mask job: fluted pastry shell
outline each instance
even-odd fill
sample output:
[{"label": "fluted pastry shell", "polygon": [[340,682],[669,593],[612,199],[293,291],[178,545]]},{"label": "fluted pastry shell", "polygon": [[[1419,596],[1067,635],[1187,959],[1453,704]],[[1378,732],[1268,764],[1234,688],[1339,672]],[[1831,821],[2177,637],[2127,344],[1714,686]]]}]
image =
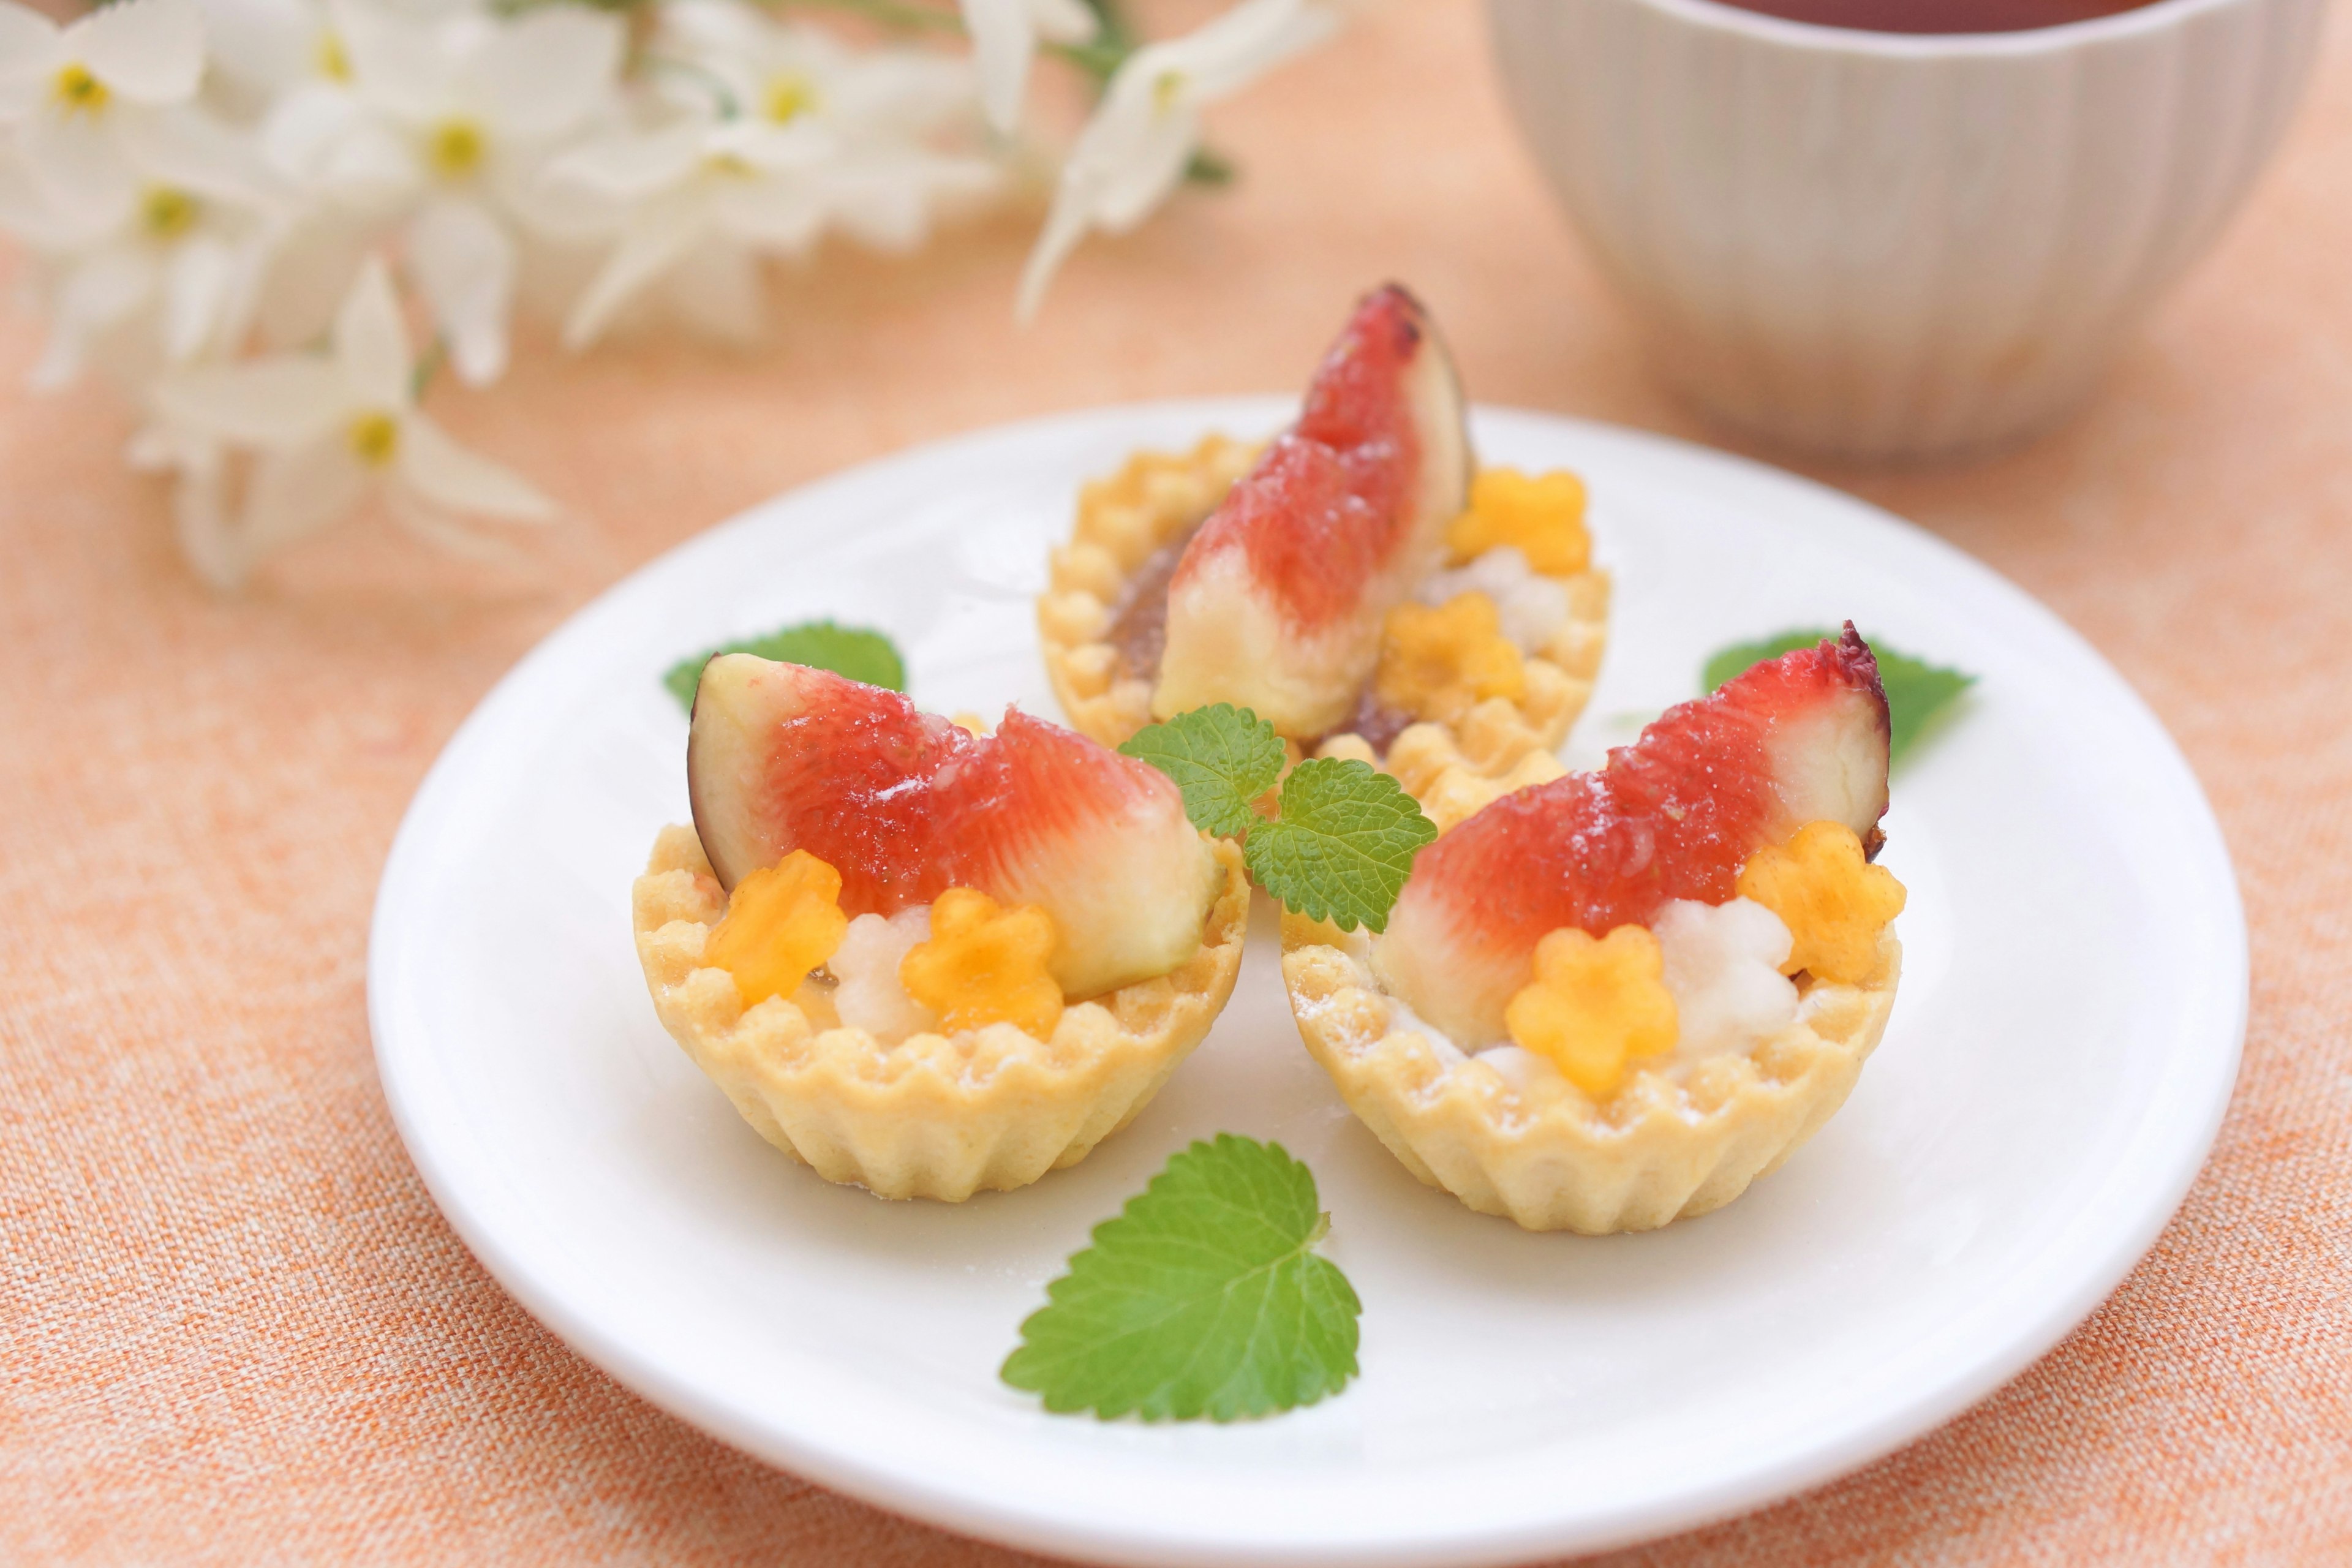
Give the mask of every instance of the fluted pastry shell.
[{"label": "fluted pastry shell", "polygon": [[[1113,477],[1087,484],[1082,491],[1072,541],[1052,552],[1048,591],[1038,600],[1038,621],[1048,677],[1072,726],[1102,744],[1116,747],[1151,721],[1152,683],[1123,674],[1108,634],[1136,575],[1155,553],[1205,519],[1255,459],[1259,447],[1213,436],[1186,454],[1138,453]],[[1558,776],[1563,770],[1551,755],[1590,699],[1606,643],[1611,580],[1604,570],[1553,577],[1567,590],[1570,614],[1549,643],[1522,658],[1527,688],[1519,699],[1489,698],[1454,722],[1418,722],[1400,733],[1384,762],[1362,737],[1348,732],[1324,738],[1318,755],[1359,758],[1391,771],[1443,829],[1511,790]]]},{"label": "fluted pastry shell", "polygon": [[978,1191],[1016,1189],[1077,1161],[1134,1118],[1207,1032],[1230,996],[1244,952],[1250,897],[1237,847],[1212,840],[1226,881],[1206,917],[1201,951],[1172,973],[1067,1006],[1049,1042],[1004,1023],[957,1035],[919,1034],[893,1047],[834,1021],[823,992],[803,988],[804,1005],[775,997],[746,1009],[730,973],[699,962],[727,903],[692,827],[664,828],[633,891],[633,924],[642,968],[663,1026],[761,1136],[831,1181],[863,1185],[882,1197],[961,1201]]},{"label": "fluted pastry shell", "polygon": [[1283,923],[1284,977],[1302,1038],[1351,1110],[1420,1181],[1451,1193],[1475,1211],[1508,1217],[1527,1229],[1599,1235],[1650,1229],[1720,1208],[1779,1166],[1842,1106],[1886,1026],[1900,974],[1900,946],[1891,929],[1882,937],[1877,968],[1860,985],[1803,983],[1796,1022],[1748,1051],[1705,1059],[1675,1071],[1638,1068],[1614,1097],[1598,1105],[1556,1074],[1538,1075],[1520,1089],[1492,1066],[1438,1044],[1384,993],[1368,967],[1369,938],[1286,914]]}]

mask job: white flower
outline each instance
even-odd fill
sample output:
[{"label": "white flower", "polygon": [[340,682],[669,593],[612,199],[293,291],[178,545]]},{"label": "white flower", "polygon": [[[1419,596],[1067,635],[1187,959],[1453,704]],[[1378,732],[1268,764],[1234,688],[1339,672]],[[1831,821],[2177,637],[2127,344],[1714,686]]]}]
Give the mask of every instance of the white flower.
[{"label": "white flower", "polygon": [[[36,386],[53,387],[72,380],[100,337],[112,337],[111,367],[135,380],[165,363],[184,363],[203,353],[233,351],[249,322],[258,278],[269,244],[278,206],[249,142],[192,108],[172,110],[171,135],[135,148],[123,166],[131,179],[105,182],[62,201],[34,159],[0,163],[0,227],[18,237],[41,259],[37,288],[51,323],[47,347],[31,379]],[[152,331],[116,332],[152,317]]]},{"label": "white flower", "polygon": [[32,384],[47,390],[74,380],[100,338],[152,318],[142,342],[124,342],[119,369],[133,378],[161,364],[183,364],[203,354],[231,351],[249,324],[269,234],[253,213],[213,194],[158,181],[121,195],[115,208],[92,219],[37,207],[0,217],[3,224],[43,257],[50,332],[44,353],[31,375]]},{"label": "white flower", "polygon": [[1122,233],[1141,221],[1176,186],[1200,141],[1202,108],[1241,89],[1273,67],[1329,36],[1339,23],[1336,12],[1314,0],[1247,0],[1189,36],[1141,47],[1118,68],[1065,165],[1051,212],[1024,270],[1017,310],[1024,320],[1033,317],[1055,270],[1090,227]]},{"label": "white flower", "polygon": [[[994,167],[981,159],[936,150],[926,138],[970,109],[972,78],[959,63],[906,50],[852,52],[823,33],[775,25],[738,5],[689,0],[671,8],[664,52],[652,57],[672,91],[690,105],[682,118],[654,131],[621,132],[589,142],[550,161],[542,183],[547,192],[621,213],[618,240],[568,317],[564,342],[575,349],[594,342],[626,304],[657,282],[694,266],[697,295],[719,266],[749,275],[752,255],[803,255],[831,226],[880,250],[905,250],[920,244],[940,201],[980,195],[997,184]],[[756,310],[723,318],[740,331],[756,327]]]},{"label": "white flower", "polygon": [[[489,542],[454,521],[457,513],[515,521],[542,521],[554,515],[553,504],[512,472],[458,447],[415,403],[415,371],[404,325],[382,261],[368,262],[335,321],[330,354],[284,355],[171,373],[159,380],[150,399],[161,426],[143,436],[136,450],[150,465],[180,468],[183,536],[205,539],[196,563],[217,582],[234,582],[265,555],[321,529],[380,489],[394,518],[436,543],[480,552]],[[254,448],[257,454],[239,514],[229,525],[220,494],[223,447]]]},{"label": "white flower", "polygon": [[208,59],[213,76],[231,85],[250,108],[261,109],[271,96],[290,91],[310,82],[349,83],[352,66],[334,15],[342,5],[330,5],[326,0],[194,0],[204,14]]},{"label": "white flower", "polygon": [[1769,908],[1742,897],[1717,907],[1681,899],[1668,902],[1650,925],[1663,952],[1665,984],[1675,998],[1679,1023],[1678,1058],[1687,1060],[1746,1049],[1787,1027],[1795,1017],[1799,999],[1793,984],[1780,971],[1790,952],[1792,938],[1784,923]]},{"label": "white flower", "polygon": [[171,137],[156,121],[158,111],[193,100],[204,68],[203,19],[192,0],[128,0],[96,10],[64,27],[13,0],[0,0],[0,125],[15,125],[27,169],[56,205],[102,206],[117,201],[136,184],[136,150]]},{"label": "white flower", "polygon": [[961,13],[971,42],[988,124],[1001,134],[1012,134],[1017,124],[1034,53],[1039,39],[1065,45],[1092,41],[1097,32],[1097,16],[1082,0],[960,0]]},{"label": "white flower", "polygon": [[579,5],[551,5],[503,21],[473,13],[425,20],[345,4],[334,11],[335,32],[348,60],[352,87],[320,79],[286,96],[275,110],[268,135],[280,163],[310,188],[362,212],[410,212],[403,237],[406,268],[429,308],[460,375],[475,384],[494,380],[505,368],[519,252],[509,219],[547,152],[610,107],[624,39],[617,20]]}]

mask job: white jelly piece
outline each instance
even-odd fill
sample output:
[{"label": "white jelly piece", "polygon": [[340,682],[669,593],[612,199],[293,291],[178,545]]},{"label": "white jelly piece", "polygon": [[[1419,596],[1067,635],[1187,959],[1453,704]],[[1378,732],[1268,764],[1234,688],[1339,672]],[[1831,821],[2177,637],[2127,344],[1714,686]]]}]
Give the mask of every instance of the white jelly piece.
[{"label": "white jelly piece", "polygon": [[918,1033],[935,1031],[939,1026],[935,1014],[908,994],[898,978],[899,966],[908,952],[929,937],[929,910],[927,906],[906,910],[887,918],[870,913],[852,919],[841,944],[826,965],[837,982],[834,1001],[842,1025],[865,1030],[881,1043],[895,1045]]},{"label": "white jelly piece", "polygon": [[1679,1020],[1678,1058],[1687,1060],[1744,1050],[1787,1027],[1796,1017],[1798,999],[1794,985],[1779,970],[1791,950],[1791,934],[1776,914],[1758,902],[1742,898],[1717,907],[1685,900],[1668,902],[1650,924],[1663,952],[1665,984],[1675,998]]},{"label": "white jelly piece", "polygon": [[1537,652],[1549,646],[1570,617],[1568,592],[1559,582],[1534,572],[1523,552],[1514,545],[1491,548],[1459,568],[1433,573],[1423,580],[1416,595],[1424,604],[1438,607],[1464,592],[1482,593],[1496,605],[1502,633],[1525,653]]}]

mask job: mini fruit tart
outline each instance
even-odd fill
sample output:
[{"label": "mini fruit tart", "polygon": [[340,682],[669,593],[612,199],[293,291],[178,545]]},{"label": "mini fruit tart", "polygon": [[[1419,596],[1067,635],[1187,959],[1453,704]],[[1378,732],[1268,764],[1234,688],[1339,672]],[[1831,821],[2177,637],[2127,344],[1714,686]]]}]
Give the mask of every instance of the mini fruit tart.
[{"label": "mini fruit tart", "polygon": [[1475,469],[1459,384],[1444,345],[1417,301],[1391,285],[1363,299],[1309,385],[1298,422],[1260,450],[1213,437],[1182,457],[1146,452],[1083,492],[1074,540],[1055,552],[1038,617],[1049,674],[1067,714],[1092,739],[1115,746],[1152,721],[1221,701],[1254,710],[1300,754],[1355,757],[1389,769],[1444,825],[1509,789],[1559,774],[1551,754],[1589,698],[1605,641],[1609,580],[1591,561],[1583,487],[1573,475]]},{"label": "mini fruit tart", "polygon": [[860,1184],[881,1196],[962,1200],[977,1191],[1014,1189],[1077,1161],[1136,1115],[1209,1029],[1230,996],[1244,942],[1249,895],[1238,850],[1192,828],[1175,786],[1157,770],[1015,710],[984,737],[918,710],[900,695],[819,670],[736,653],[706,665],[695,703],[688,763],[695,826],[665,828],[634,891],[634,928],[642,967],[662,1024],[763,1137],[835,1182]]},{"label": "mini fruit tart", "polygon": [[1893,874],[1874,864],[1887,796],[1888,714],[1874,657],[1849,624],[1842,638],[1758,666],[1706,699],[1671,710],[1599,770],[1517,791],[1473,816],[1424,847],[1378,937],[1286,916],[1284,973],[1300,1033],[1353,1110],[1420,1180],[1528,1228],[1600,1234],[1653,1228],[1724,1205],[1778,1166],[1843,1104],[1885,1028],[1896,991],[1901,952],[1891,924],[1906,896]]}]

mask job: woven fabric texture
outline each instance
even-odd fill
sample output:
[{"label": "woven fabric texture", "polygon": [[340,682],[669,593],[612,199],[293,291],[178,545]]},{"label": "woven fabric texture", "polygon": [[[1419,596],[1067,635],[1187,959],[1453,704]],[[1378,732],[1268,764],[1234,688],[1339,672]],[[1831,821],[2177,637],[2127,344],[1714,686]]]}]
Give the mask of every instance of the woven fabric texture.
[{"label": "woven fabric texture", "polygon": [[[772,344],[751,356],[647,339],[570,359],[528,333],[514,373],[487,395],[438,386],[431,402],[462,439],[547,483],[575,518],[549,555],[520,571],[451,567],[372,519],[307,546],[236,598],[209,594],[175,560],[163,488],[124,468],[125,408],[106,388],[22,395],[38,331],[0,312],[0,1561],[20,1563],[537,1561],[982,1565],[1026,1560],[877,1511],[747,1459],[619,1389],[507,1299],[443,1223],[403,1152],[375,1079],[362,1001],[372,892],[402,810],[436,752],[499,674],[594,590],[683,537],[786,487],[922,438],[1108,400],[1296,385],[1343,297],[1379,277],[1407,279],[1433,306],[1480,397],[1720,440],[1662,392],[1506,123],[1471,0],[1417,0],[1370,10],[1342,41],[1216,119],[1244,178],[1076,258],[1035,328],[1016,330],[1009,303],[1034,215],[991,223],[910,263],[833,251],[780,291]],[[1969,468],[1895,473],[1814,470],[1936,530],[2055,606],[2147,695],[2210,791],[2239,865],[2253,934],[2253,1016],[2241,1085],[2210,1164],[2152,1254],[2077,1333],[1980,1408],[1857,1475],[1745,1518],[1621,1554],[1643,1566],[2352,1562],[2352,31],[2334,26],[2308,105],[2248,208],[2137,340],[2085,416],[2032,447]]]}]

